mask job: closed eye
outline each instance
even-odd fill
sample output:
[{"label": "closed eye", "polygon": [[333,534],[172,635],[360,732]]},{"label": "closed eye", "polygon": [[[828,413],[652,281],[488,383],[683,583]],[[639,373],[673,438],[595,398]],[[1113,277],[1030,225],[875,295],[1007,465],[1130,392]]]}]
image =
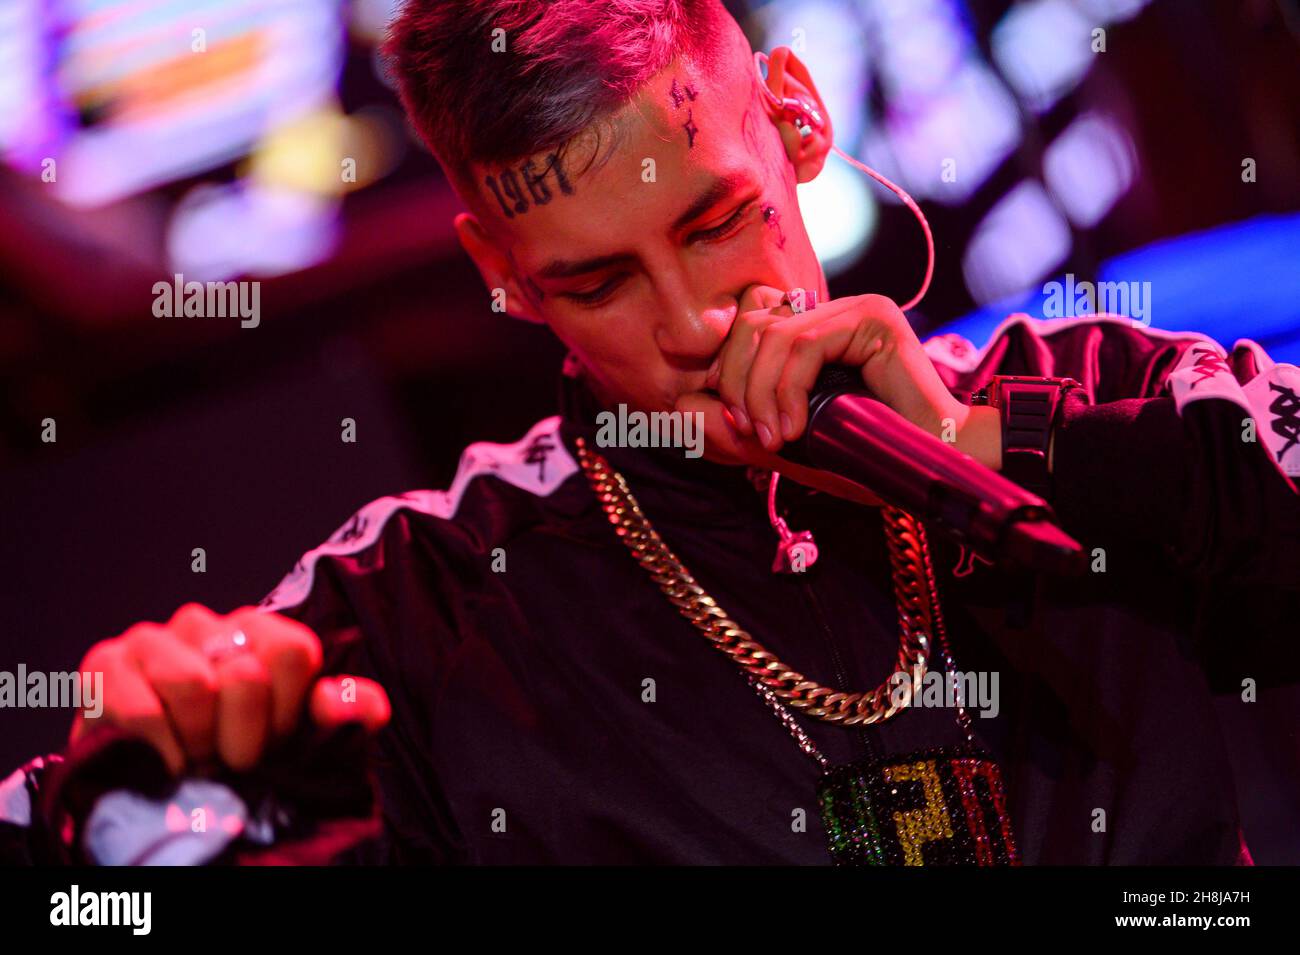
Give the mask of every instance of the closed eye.
[{"label": "closed eye", "polygon": [[737,229],[746,215],[755,205],[755,200],[751,199],[738,208],[735,213],[719,226],[714,228],[692,233],[688,241],[714,241],[726,237]]},{"label": "closed eye", "polygon": [[611,277],[594,290],[583,292],[564,292],[561,296],[585,306],[593,306],[598,305],[607,300],[624,280],[623,274]]},{"label": "closed eye", "polygon": [[[687,240],[691,242],[704,241],[717,241],[728,237],[739,230],[748,214],[756,205],[756,199],[750,199],[739,207],[727,220],[717,227],[692,233]],[[581,292],[573,291],[561,293],[561,296],[585,307],[596,307],[608,300],[624,281],[626,276],[620,274],[609,278],[596,289]]]}]

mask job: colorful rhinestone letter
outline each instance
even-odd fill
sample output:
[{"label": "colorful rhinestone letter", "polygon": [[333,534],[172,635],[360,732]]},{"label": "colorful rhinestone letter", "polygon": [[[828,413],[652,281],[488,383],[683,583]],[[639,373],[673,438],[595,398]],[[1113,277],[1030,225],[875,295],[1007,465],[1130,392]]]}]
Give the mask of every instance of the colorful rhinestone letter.
[{"label": "colorful rhinestone letter", "polygon": [[998,765],[983,755],[967,751],[944,749],[842,765],[828,770],[819,787],[819,803],[834,862],[840,865],[964,865],[995,866],[1020,865]]}]

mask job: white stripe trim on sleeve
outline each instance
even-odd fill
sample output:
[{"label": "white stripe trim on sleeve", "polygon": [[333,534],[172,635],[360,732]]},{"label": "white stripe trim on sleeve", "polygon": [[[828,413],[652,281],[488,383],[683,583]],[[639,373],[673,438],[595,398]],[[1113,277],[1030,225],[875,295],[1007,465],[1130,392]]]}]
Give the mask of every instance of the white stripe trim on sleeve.
[{"label": "white stripe trim on sleeve", "polygon": [[358,553],[377,541],[389,519],[402,509],[449,519],[454,516],[469,485],[477,478],[490,475],[538,496],[547,497],[579,469],[559,436],[560,417],[552,416],[536,423],[523,438],[512,444],[477,442],[470,445],[462,453],[456,474],[448,490],[418,490],[377,499],[361,508],[320,546],[306,553],[294,567],[259,605],[259,609],[270,612],[293,607],[305,600],[311,589],[316,563],[324,556]]}]

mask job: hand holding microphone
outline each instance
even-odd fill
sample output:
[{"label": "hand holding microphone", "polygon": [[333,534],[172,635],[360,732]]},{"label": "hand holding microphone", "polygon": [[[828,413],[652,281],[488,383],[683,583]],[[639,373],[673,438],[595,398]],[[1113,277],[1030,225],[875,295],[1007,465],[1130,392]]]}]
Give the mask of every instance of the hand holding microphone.
[{"label": "hand holding microphone", "polygon": [[716,390],[741,435],[756,437],[764,449],[773,453],[803,433],[808,421],[808,406],[816,379],[826,365],[840,365],[861,370],[861,383],[899,414],[931,435],[954,430],[958,447],[995,467],[991,448],[973,446],[967,426],[972,410],[950,395],[902,311],[888,297],[871,294],[826,301],[798,313],[784,301],[786,292],[768,286],[753,286],[743,293],[734,324],[705,385]]},{"label": "hand holding microphone", "polygon": [[783,303],[785,291],[767,286],[751,286],[743,292],[732,327],[703,386],[707,391],[683,398],[678,409],[705,411],[706,445],[717,459],[770,467],[784,462],[776,456],[787,443],[801,437],[807,425],[810,400],[819,375],[828,364],[858,369],[859,383],[904,418],[929,434],[953,436],[956,448],[995,468],[998,436],[992,409],[971,409],[950,394],[903,314],[891,300],[881,295],[852,296],[821,303],[800,313]]},{"label": "hand holding microphone", "polygon": [[[1080,547],[1054,525],[1046,503],[991,470],[999,464],[1001,435],[997,409],[967,407],[949,393],[904,315],[891,300],[879,295],[850,296],[795,313],[780,289],[754,285],[743,294],[735,323],[705,384],[718,399],[697,392],[680,400],[678,409],[705,411],[706,456],[780,470],[805,484],[864,501],[862,494],[845,493],[845,485],[867,488],[879,498],[944,527],[989,559],[1007,558],[1062,573],[1077,571]],[[840,366],[838,375],[825,373],[826,366]]]}]

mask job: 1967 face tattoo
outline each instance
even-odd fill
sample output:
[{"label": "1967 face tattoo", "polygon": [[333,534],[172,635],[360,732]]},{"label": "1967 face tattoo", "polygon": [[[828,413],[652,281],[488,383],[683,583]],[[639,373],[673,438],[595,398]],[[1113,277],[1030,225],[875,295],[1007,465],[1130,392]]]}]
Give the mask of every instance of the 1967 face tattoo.
[{"label": "1967 face tattoo", "polygon": [[[548,174],[553,172],[561,194],[572,195],[574,191],[564,172],[557,153],[552,153],[547,156],[545,167],[537,168],[531,158],[519,166],[517,178],[515,171],[509,168],[500,171],[497,176],[487,175],[483,181],[496,199],[506,219],[525,213],[530,209],[529,196],[535,205],[544,206],[552,200],[553,194],[547,182]],[[521,176],[528,195],[521,189],[518,177]]]}]

